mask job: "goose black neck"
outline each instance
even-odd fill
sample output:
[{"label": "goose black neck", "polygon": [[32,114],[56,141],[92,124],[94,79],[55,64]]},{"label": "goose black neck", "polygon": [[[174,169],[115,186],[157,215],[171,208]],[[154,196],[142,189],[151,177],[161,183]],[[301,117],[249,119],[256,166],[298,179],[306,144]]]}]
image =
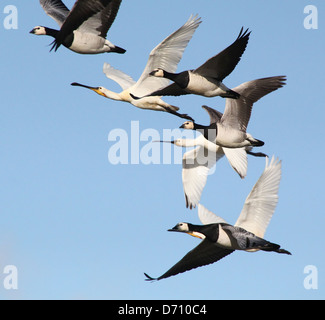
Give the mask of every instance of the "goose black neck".
[{"label": "goose black neck", "polygon": [[214,224],[200,225],[196,225],[188,224],[190,232],[191,231],[193,231],[198,232],[206,236],[210,241],[215,242],[218,240],[219,232],[219,224],[215,223]]},{"label": "goose black neck", "polygon": [[50,36],[54,38],[56,38],[56,37],[59,32],[58,30],[52,29],[47,27],[45,28],[46,32],[46,35]]},{"label": "goose black neck", "polygon": [[200,130],[198,131],[204,130],[209,128],[209,126],[202,125],[200,124],[194,123],[194,129],[196,130]]},{"label": "goose black neck", "polygon": [[167,71],[164,70],[164,77],[169,79],[173,81],[178,77],[179,73],[171,73]]},{"label": "goose black neck", "polygon": [[184,89],[188,86],[189,80],[189,73],[186,71],[179,73],[170,73],[166,71],[164,71],[164,77],[169,79],[176,83],[180,88]]},{"label": "goose black neck", "polygon": [[196,130],[200,132],[207,140],[212,140],[215,138],[216,134],[217,127],[214,123],[208,126],[198,124],[194,123],[194,130]]}]

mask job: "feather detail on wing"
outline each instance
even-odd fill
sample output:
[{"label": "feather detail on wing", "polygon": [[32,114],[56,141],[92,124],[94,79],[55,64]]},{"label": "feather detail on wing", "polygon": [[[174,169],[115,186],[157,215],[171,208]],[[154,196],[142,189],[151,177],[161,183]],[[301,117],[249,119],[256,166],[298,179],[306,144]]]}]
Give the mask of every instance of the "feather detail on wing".
[{"label": "feather detail on wing", "polygon": [[216,153],[210,152],[202,146],[196,148],[185,153],[183,157],[183,164],[182,175],[183,185],[186,202],[186,207],[191,209],[196,207],[200,200],[202,192],[206,184],[207,178],[210,170],[220,158],[222,158],[224,154],[221,147],[219,148],[219,152]]},{"label": "feather detail on wing", "polygon": [[224,219],[218,216],[204,207],[203,205],[199,204],[198,207],[198,215],[201,222],[206,225],[206,224],[223,223],[227,223]]},{"label": "feather detail on wing", "polygon": [[247,126],[250,119],[252,110],[253,104],[266,95],[284,86],[285,84],[285,76],[277,76],[275,77],[271,77],[254,80],[246,82],[233,89],[231,89],[241,95],[239,99],[226,99],[225,111],[221,120],[222,125],[227,125],[240,130],[246,133]]},{"label": "feather detail on wing", "polygon": [[210,125],[213,124],[218,123],[221,119],[223,115],[222,113],[216,110],[205,105],[203,105],[202,108],[208,112],[210,119]]},{"label": "feather detail on wing", "polygon": [[70,11],[64,4],[61,0],[40,0],[40,3],[43,9],[46,13],[49,16],[57,22],[60,27],[61,27],[68,16],[70,12]]},{"label": "feather detail on wing", "polygon": [[136,83],[132,78],[132,77],[117,69],[113,68],[110,64],[104,62],[103,71],[107,78],[108,78],[114,81],[120,85],[123,90],[129,89],[132,86]]},{"label": "feather detail on wing", "polygon": [[178,64],[181,59],[185,49],[192,37],[195,31],[201,22],[197,15],[195,17],[191,16],[185,24],[166,38],[151,51],[147,64],[143,72],[132,91],[135,96],[140,97],[147,95],[156,90],[166,86],[169,84],[169,80],[164,78],[149,76],[150,72],[157,68],[165,69],[171,72],[175,72]]},{"label": "feather detail on wing", "polygon": [[215,262],[219,260],[232,253],[234,250],[224,249],[217,246],[213,243],[206,239],[199,244],[199,245],[189,252],[177,263],[165,273],[161,276],[157,278],[153,278],[145,274],[148,279],[146,280],[159,280],[185,272],[195,268],[207,265]]},{"label": "feather detail on wing", "polygon": [[71,10],[68,16],[62,25],[60,31],[57,35],[51,50],[57,50],[67,37],[80,27],[83,23],[93,16],[100,12],[104,10],[105,8],[112,0],[94,0],[90,2],[87,0],[77,0]]},{"label": "feather detail on wing", "polygon": [[271,162],[266,157],[266,165],[264,171],[250,193],[247,197],[240,215],[235,225],[255,234],[257,236],[263,238],[264,234],[278,202],[278,193],[281,176],[281,161],[272,157]]},{"label": "feather detail on wing", "polygon": [[245,148],[228,148],[222,147],[223,151],[227,158],[229,163],[232,167],[239,175],[242,179],[246,177],[247,171],[247,167],[248,163],[247,158],[247,153]]},{"label": "feather detail on wing", "polygon": [[86,33],[91,33],[99,36],[105,39],[108,31],[112,25],[116,17],[119,10],[120,6],[122,0],[112,0],[104,9],[98,12],[85,21],[78,29],[80,31]]},{"label": "feather detail on wing", "polygon": [[225,78],[234,70],[246,48],[249,38],[251,32],[248,32],[248,28],[244,33],[242,28],[237,38],[234,43],[229,46],[221,52],[215,56],[206,61],[204,64],[197,68],[194,72],[204,76],[213,78],[221,81]]}]

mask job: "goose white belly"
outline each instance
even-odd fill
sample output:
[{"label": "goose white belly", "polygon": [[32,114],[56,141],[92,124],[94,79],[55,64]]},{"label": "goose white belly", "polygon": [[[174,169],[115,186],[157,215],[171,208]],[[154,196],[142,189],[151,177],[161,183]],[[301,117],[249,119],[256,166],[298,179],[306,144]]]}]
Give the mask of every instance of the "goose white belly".
[{"label": "goose white belly", "polygon": [[217,144],[224,147],[231,148],[238,148],[250,145],[250,144],[246,139],[246,133],[236,129],[218,124],[217,127],[217,136],[215,142]]},{"label": "goose white belly", "polygon": [[187,87],[186,90],[198,95],[200,95],[208,97],[212,97],[221,95],[226,93],[227,89],[221,82],[216,80],[217,79],[203,77],[200,75],[190,72],[189,75],[189,82]]},{"label": "goose white belly", "polygon": [[223,248],[228,249],[236,250],[240,249],[238,245],[236,240],[231,236],[231,233],[229,234],[223,230],[222,226],[220,224],[219,226],[219,234],[218,239],[216,245]]},{"label": "goose white belly", "polygon": [[105,45],[107,40],[101,37],[91,33],[82,33],[76,30],[75,32],[74,30],[74,39],[71,46],[68,48],[71,50],[78,53],[85,54],[94,54],[107,52],[108,46]]},{"label": "goose white belly", "polygon": [[219,225],[219,236],[216,245],[223,248],[227,249],[236,250],[243,250],[247,252],[255,252],[260,250],[258,249],[244,249],[239,246],[237,240],[232,236],[231,232],[228,233],[223,230],[221,225]]}]

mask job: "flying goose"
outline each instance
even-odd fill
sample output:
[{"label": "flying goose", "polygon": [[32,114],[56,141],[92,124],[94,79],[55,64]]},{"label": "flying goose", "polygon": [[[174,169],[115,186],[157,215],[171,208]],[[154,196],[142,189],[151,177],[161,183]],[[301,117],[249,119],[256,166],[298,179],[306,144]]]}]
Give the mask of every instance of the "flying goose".
[{"label": "flying goose", "polygon": [[187,115],[178,113],[179,108],[171,105],[165,102],[159,97],[148,97],[136,100],[132,98],[132,93],[136,95],[145,95],[160,87],[168,84],[170,80],[162,78],[149,77],[149,71],[160,65],[172,70],[176,70],[178,64],[182,56],[185,49],[201,21],[197,16],[190,17],[184,25],[165,39],[152,50],[145,68],[137,82],[136,82],[128,75],[106,63],[103,70],[107,77],[118,83],[121,87],[123,91],[119,93],[113,92],[103,87],[91,87],[72,82],[72,86],[81,86],[92,90],[98,94],[113,100],[128,102],[139,108],[168,112],[176,115],[182,118],[193,119]]},{"label": "flying goose", "polygon": [[225,112],[223,114],[211,108],[205,106],[203,107],[210,115],[210,126],[204,126],[188,121],[183,124],[181,128],[194,130],[196,129],[203,130],[205,136],[209,134],[209,140],[220,146],[229,148],[254,147],[264,146],[264,142],[255,138],[250,134],[246,132],[247,126],[251,115],[253,104],[264,96],[284,86],[286,80],[285,76],[277,76],[248,81],[233,89],[242,96],[237,100],[226,98]]},{"label": "flying goose", "polygon": [[[160,141],[163,142],[168,142],[181,147],[197,147],[184,153],[182,163],[182,178],[186,207],[191,209],[196,207],[199,202],[210,171],[219,159],[226,155],[228,162],[243,180],[247,173],[247,154],[258,157],[266,157],[266,154],[252,151],[252,144],[240,147],[226,147],[219,144],[217,138],[218,130],[224,116],[222,113],[206,106],[203,106],[210,116],[210,125],[206,126],[198,124],[192,121],[186,121],[180,128],[200,131],[203,134],[194,139],[177,139],[173,141]],[[243,93],[240,99],[235,100],[226,98],[226,112],[236,117],[237,113],[245,112],[245,106],[251,108],[254,103],[263,96],[268,93],[275,90],[282,85],[283,77],[274,77],[255,80],[245,83],[238,87],[238,91]],[[227,109],[230,106],[237,105],[241,110],[236,111]],[[229,135],[231,132],[230,128],[226,128],[228,131]],[[247,123],[244,128],[246,132]],[[256,142],[254,145],[259,146]]]},{"label": "flying goose", "polygon": [[77,0],[74,5],[71,12],[61,0],[40,0],[40,3],[47,15],[53,18],[59,25],[61,29],[57,30],[41,26],[36,27],[29,33],[37,35],[47,35],[54,38],[53,45],[51,51],[55,48],[55,51],[62,45],[77,53],[84,54],[98,54],[108,52],[114,52],[122,54],[126,52],[126,50],[115,45],[106,39],[107,33],[114,21],[118,12],[122,0]]},{"label": "flying goose", "polygon": [[[180,127],[181,129],[194,130],[199,132],[208,140],[214,142],[216,138],[216,134],[217,122],[221,122],[220,121],[223,115],[222,113],[212,108],[205,105],[201,107],[206,110],[208,113],[210,117],[210,125],[207,126],[198,124],[192,121],[187,121],[183,123]],[[252,151],[253,147],[248,147],[248,145],[245,149],[247,154],[257,157],[266,157],[267,155],[261,152],[254,152]]]},{"label": "flying goose", "polygon": [[280,245],[270,242],[264,239],[264,235],[278,201],[278,192],[281,175],[281,161],[275,160],[273,156],[270,162],[266,157],[266,165],[264,171],[259,179],[246,199],[243,208],[235,225],[230,225],[223,219],[215,215],[200,204],[198,208],[199,217],[203,225],[195,225],[188,223],[178,223],[174,228],[167,230],[170,231],[186,233],[203,240],[199,245],[189,252],[177,263],[165,273],[157,278],[153,278],[145,273],[146,281],[159,280],[185,272],[189,270],[216,262],[237,250],[243,250],[249,252],[259,251],[274,252],[291,255],[289,251],[281,248]]},{"label": "flying goose", "polygon": [[248,32],[248,28],[244,33],[242,28],[236,40],[231,45],[215,56],[206,61],[203,65],[194,70],[189,70],[178,73],[172,73],[175,71],[160,66],[149,73],[151,76],[167,78],[175,82],[170,85],[159,89],[146,96],[178,96],[188,94],[192,94],[201,95],[207,97],[211,97],[220,96],[224,98],[238,99],[241,95],[239,93],[226,87],[222,81],[234,70],[246,48],[249,38],[251,32]]}]

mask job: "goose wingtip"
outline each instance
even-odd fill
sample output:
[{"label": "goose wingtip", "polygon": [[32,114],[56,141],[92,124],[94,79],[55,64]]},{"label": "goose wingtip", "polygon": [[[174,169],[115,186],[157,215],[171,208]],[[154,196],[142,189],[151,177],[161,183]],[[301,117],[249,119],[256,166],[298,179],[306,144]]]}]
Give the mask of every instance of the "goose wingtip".
[{"label": "goose wingtip", "polygon": [[144,273],[145,277],[146,277],[145,281],[152,281],[150,282],[154,281],[157,281],[159,279],[155,278],[154,278],[150,276],[146,273]]}]

